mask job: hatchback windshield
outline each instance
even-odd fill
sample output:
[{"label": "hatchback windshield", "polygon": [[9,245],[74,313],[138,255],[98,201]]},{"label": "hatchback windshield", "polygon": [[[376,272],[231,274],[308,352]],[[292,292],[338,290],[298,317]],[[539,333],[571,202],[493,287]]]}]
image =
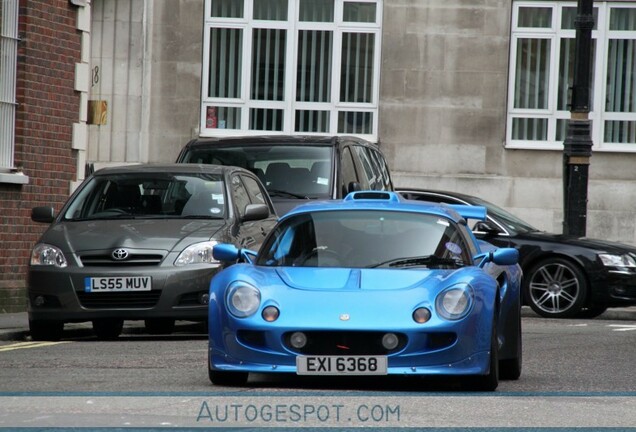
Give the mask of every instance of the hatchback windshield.
[{"label": "hatchback windshield", "polygon": [[386,211],[351,210],[347,211],[330,211],[301,214],[283,221],[263,247],[257,261],[257,265],[272,266],[330,267],[381,268],[442,268],[453,269],[472,263],[465,241],[454,223],[442,217],[417,213]]},{"label": "hatchback windshield", "polygon": [[224,218],[226,211],[226,203],[223,178],[219,175],[201,174],[137,173],[93,177],[72,200],[64,214],[64,220],[143,218]]},{"label": "hatchback windshield", "polygon": [[225,146],[194,149],[187,153],[180,162],[231,165],[242,167],[254,172],[261,180],[272,197],[299,198],[329,198],[332,187],[332,154],[333,150],[332,146],[302,145],[295,146],[287,145],[246,145],[242,146],[230,147]]}]

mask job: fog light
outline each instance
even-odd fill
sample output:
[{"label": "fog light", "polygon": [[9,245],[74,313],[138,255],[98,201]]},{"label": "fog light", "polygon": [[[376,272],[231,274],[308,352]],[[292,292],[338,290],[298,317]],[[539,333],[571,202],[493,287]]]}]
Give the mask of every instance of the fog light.
[{"label": "fog light", "polygon": [[267,307],[263,309],[262,314],[263,319],[268,322],[272,322],[276,320],[279,316],[279,311],[277,307],[273,306],[267,306]]},{"label": "fog light", "polygon": [[38,296],[34,298],[34,305],[38,307],[44,305],[45,301],[45,298],[42,296]]},{"label": "fog light", "polygon": [[398,346],[399,340],[397,336],[393,333],[387,333],[383,336],[382,340],[382,344],[384,348],[388,350],[392,350],[396,348]]},{"label": "fog light", "polygon": [[291,335],[290,342],[293,348],[299,349],[303,348],[307,343],[307,338],[305,334],[301,332],[295,332]]},{"label": "fog light", "polygon": [[431,315],[431,312],[426,308],[422,307],[417,309],[413,312],[413,317],[414,321],[421,324],[425,323],[430,319]]},{"label": "fog light", "polygon": [[205,305],[209,304],[209,293],[205,292],[199,295],[199,299],[198,300],[200,304]]}]

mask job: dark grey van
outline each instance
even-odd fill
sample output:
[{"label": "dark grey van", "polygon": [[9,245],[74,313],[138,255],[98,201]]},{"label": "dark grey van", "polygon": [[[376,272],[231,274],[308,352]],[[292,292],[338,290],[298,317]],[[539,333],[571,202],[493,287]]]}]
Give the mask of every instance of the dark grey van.
[{"label": "dark grey van", "polygon": [[212,138],[200,138],[190,141],[182,150],[177,159],[181,163],[200,163],[238,166],[250,170],[260,178],[267,189],[278,214],[282,215],[300,203],[301,200],[326,199],[340,199],[350,192],[358,190],[394,190],[389,170],[384,157],[377,145],[356,137],[346,136],[323,137],[317,136],[288,136],[272,135],[263,136]]}]

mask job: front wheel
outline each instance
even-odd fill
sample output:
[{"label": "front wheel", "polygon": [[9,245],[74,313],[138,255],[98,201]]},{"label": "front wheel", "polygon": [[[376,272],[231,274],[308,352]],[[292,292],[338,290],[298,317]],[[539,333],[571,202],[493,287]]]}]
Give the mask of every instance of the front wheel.
[{"label": "front wheel", "polygon": [[556,257],[542,260],[530,268],[524,281],[524,294],[528,305],[539,315],[549,318],[569,318],[576,317],[583,308],[588,289],[585,274],[575,263],[565,259]]},{"label": "front wheel", "polygon": [[499,380],[499,365],[498,344],[498,340],[496,322],[493,322],[493,327],[491,335],[490,354],[489,369],[486,375],[471,376],[467,377],[466,384],[468,389],[478,391],[495,391],[498,386]]},{"label": "front wheel", "polygon": [[209,378],[212,384],[222,386],[242,386],[246,384],[248,379],[248,372],[236,372],[218,371],[209,369]]},{"label": "front wheel", "polygon": [[29,320],[29,328],[32,340],[37,341],[59,341],[63,333],[64,323],[60,321],[46,320]]}]

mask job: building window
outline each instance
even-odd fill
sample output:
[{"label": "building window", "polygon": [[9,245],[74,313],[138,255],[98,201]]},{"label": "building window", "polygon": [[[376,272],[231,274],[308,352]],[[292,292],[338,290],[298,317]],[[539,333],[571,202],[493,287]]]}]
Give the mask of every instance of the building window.
[{"label": "building window", "polygon": [[0,132],[0,168],[0,172],[7,172],[13,169],[14,159],[15,124],[16,98],[16,73],[18,38],[18,0],[0,0]]},{"label": "building window", "polygon": [[[512,28],[507,133],[507,148],[514,148],[562,150],[567,131],[567,122],[570,116],[571,89],[574,71],[576,2],[519,2],[514,3]],[[595,151],[619,151],[636,152],[636,2],[607,3],[599,2],[593,7],[595,24],[592,33],[590,118],[592,122],[592,139]]]},{"label": "building window", "polygon": [[381,22],[382,0],[205,0],[204,56],[201,121],[201,136],[208,136],[272,133],[291,134],[350,134],[373,140],[377,137]]}]

